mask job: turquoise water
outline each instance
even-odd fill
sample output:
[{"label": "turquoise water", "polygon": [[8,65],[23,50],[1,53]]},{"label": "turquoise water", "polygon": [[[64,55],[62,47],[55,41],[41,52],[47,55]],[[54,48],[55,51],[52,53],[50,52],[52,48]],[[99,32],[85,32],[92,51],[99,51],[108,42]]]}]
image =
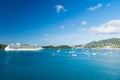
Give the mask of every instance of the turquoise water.
[{"label": "turquoise water", "polygon": [[0,50],[0,80],[120,80],[120,51],[116,50],[104,50],[86,49],[75,49],[75,53],[78,55],[73,57],[70,49],[65,49],[58,52],[55,49],[53,50],[44,49],[44,50],[32,52],[26,51],[18,52],[20,51],[14,52],[5,52],[4,50]]}]

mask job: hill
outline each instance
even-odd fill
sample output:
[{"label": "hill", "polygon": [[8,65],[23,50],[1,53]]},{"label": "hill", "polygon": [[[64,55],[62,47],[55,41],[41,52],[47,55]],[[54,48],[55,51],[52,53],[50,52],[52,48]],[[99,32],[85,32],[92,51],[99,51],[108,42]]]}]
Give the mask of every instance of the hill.
[{"label": "hill", "polygon": [[1,44],[0,45],[0,49],[4,49],[7,45]]},{"label": "hill", "polygon": [[71,48],[71,47],[67,45],[63,45],[55,46],[49,45],[51,46],[42,46],[43,48],[52,49],[62,49]]},{"label": "hill", "polygon": [[102,40],[98,41],[94,41],[89,43],[84,46],[84,48],[120,48],[120,38],[112,38],[110,39]]},{"label": "hill", "polygon": [[[108,49],[113,48],[120,48],[120,38],[113,38],[104,40],[97,41],[93,41],[87,44],[83,45],[77,45],[74,47],[78,48],[76,47],[81,48],[110,48]],[[52,49],[61,49],[72,48],[72,46],[64,45],[55,46],[49,45],[51,46],[42,46],[43,48]],[[4,49],[7,45],[1,44],[0,45],[0,49]]]}]

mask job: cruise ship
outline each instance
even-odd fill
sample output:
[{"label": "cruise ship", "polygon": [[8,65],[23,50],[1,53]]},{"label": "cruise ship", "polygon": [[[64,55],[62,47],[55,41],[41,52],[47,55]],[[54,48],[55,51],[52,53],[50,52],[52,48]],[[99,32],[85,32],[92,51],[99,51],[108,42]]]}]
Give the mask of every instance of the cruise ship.
[{"label": "cruise ship", "polygon": [[31,45],[25,44],[15,43],[17,44],[12,44],[8,45],[5,49],[5,51],[35,51],[43,49],[41,46],[37,46],[35,43],[35,45]]}]

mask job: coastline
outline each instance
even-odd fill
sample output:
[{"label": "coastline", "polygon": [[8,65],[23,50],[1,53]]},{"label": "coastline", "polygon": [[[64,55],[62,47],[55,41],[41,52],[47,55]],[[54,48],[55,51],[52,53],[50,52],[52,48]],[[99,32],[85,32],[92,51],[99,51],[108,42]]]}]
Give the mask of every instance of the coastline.
[{"label": "coastline", "polygon": [[93,49],[101,49],[106,50],[104,49],[109,50],[120,50],[120,48],[90,48]]}]

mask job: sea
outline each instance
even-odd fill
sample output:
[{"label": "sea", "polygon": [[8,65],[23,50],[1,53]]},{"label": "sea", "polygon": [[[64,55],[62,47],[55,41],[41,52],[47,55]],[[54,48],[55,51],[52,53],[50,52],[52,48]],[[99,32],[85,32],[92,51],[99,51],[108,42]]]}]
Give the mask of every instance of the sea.
[{"label": "sea", "polygon": [[0,50],[0,80],[120,80],[120,51],[118,50],[92,49],[73,49],[75,50],[67,49],[60,49],[62,50],[56,49],[42,49],[44,50],[36,51],[8,51]]}]

